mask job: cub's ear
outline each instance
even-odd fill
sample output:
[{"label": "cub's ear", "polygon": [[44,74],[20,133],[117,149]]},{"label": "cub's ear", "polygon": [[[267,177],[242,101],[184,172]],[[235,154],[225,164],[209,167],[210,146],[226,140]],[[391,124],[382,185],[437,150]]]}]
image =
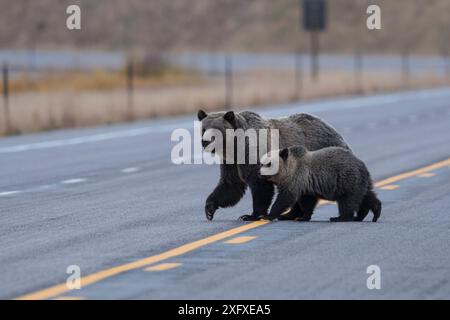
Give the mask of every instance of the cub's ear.
[{"label": "cub's ear", "polygon": [[282,149],[279,153],[279,156],[285,161],[287,158],[289,154],[289,150],[288,148],[284,148],[286,149]]},{"label": "cub's ear", "polygon": [[235,113],[232,111],[227,112],[224,116],[224,119],[230,123],[233,124],[235,119]]},{"label": "cub's ear", "polygon": [[207,113],[205,111],[201,110],[199,110],[197,114],[198,120],[201,121],[205,118],[207,117]]}]

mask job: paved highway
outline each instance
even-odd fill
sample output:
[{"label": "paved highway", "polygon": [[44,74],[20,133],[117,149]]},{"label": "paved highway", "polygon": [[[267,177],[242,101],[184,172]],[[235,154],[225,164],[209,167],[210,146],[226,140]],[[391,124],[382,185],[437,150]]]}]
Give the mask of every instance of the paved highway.
[{"label": "paved highway", "polygon": [[[86,70],[103,68],[110,70],[122,70],[126,62],[127,57],[119,52],[105,52],[101,51],[81,52],[5,50],[0,50],[0,62],[7,62],[12,68],[44,70],[48,68],[55,70],[76,69]],[[221,73],[225,71],[224,64],[224,59],[227,55],[232,57],[234,71],[246,71],[254,69],[265,69],[269,68],[291,70],[295,65],[295,56],[291,54],[253,53],[235,53],[231,54],[221,53],[186,53],[184,54],[169,54],[165,56],[171,63],[184,67],[197,69],[206,72],[212,72]],[[449,67],[450,61],[440,56],[431,56],[427,57],[411,56],[408,60],[409,67],[411,72],[425,72],[445,75]],[[362,62],[363,69],[370,71],[396,71],[401,72],[403,63],[401,56],[364,55]],[[351,71],[355,69],[355,57],[351,55],[339,55],[321,54],[320,59],[321,69],[334,71],[338,70]],[[308,70],[311,64],[310,55],[301,55],[303,69]]]},{"label": "paved highway", "polygon": [[[269,68],[291,70],[295,65],[295,56],[292,54],[236,53],[228,55],[232,58],[234,71],[247,71],[252,69]],[[225,53],[195,53],[191,54],[171,55],[172,62],[190,68],[194,67],[200,70],[205,71],[224,72],[224,61]],[[364,55],[361,62],[364,70],[371,71],[376,71],[401,72],[403,65],[402,56],[388,56]],[[425,57],[411,56],[408,60],[409,67],[412,72],[429,72],[444,75],[449,67],[449,60],[438,56]],[[334,70],[353,71],[355,67],[355,57],[351,55],[323,54],[319,56],[320,66],[321,70]],[[301,54],[302,70],[309,70],[311,63],[309,54]]]},{"label": "paved highway", "polygon": [[[384,209],[379,223],[358,223],[330,224],[327,219],[337,212],[334,204],[320,207],[310,223],[284,222],[243,223],[236,218],[250,211],[251,203],[248,194],[235,208],[218,210],[213,222],[206,221],[203,210],[204,200],[218,180],[218,167],[203,165],[173,165],[170,158],[172,129],[192,128],[194,116],[149,121],[98,128],[59,131],[0,139],[0,298],[73,299],[103,299],[118,298],[137,299],[178,298],[184,299],[211,298],[251,299],[332,298],[450,298],[450,160],[450,88],[355,98],[351,97],[275,106],[257,109],[265,116],[282,116],[297,112],[309,112],[324,118],[342,133],[355,151],[367,164],[378,184]],[[67,266],[79,265],[82,277],[82,290],[68,291],[65,283]],[[366,285],[368,265],[378,265],[381,271],[381,290],[369,290]]]}]

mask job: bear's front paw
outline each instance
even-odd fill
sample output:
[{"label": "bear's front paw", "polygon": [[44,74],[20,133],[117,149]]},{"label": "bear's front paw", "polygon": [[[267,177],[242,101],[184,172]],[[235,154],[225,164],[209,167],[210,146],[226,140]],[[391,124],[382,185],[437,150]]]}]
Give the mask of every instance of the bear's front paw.
[{"label": "bear's front paw", "polygon": [[252,214],[250,215],[244,215],[239,218],[239,220],[244,221],[256,221],[261,220],[261,219],[266,217],[266,215],[260,214]]},{"label": "bear's front paw", "polygon": [[214,202],[207,202],[205,206],[205,211],[206,217],[209,221],[213,220],[214,214],[218,207]]}]

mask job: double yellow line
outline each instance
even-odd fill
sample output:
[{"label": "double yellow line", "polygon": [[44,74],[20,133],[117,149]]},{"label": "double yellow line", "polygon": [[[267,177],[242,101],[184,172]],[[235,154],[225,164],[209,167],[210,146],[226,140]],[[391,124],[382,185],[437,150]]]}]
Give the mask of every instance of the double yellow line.
[{"label": "double yellow line", "polygon": [[[100,281],[128,271],[139,269],[155,263],[179,256],[210,244],[261,226],[270,223],[267,221],[257,221],[222,232],[178,247],[165,252],[129,263],[103,270],[81,278],[81,286],[84,287]],[[445,160],[411,171],[400,174],[380,181],[375,184],[376,187],[381,187],[387,185],[438,169],[446,166],[450,166],[450,158]],[[48,288],[18,297],[17,300],[34,300],[49,299],[70,291],[65,282]]]}]

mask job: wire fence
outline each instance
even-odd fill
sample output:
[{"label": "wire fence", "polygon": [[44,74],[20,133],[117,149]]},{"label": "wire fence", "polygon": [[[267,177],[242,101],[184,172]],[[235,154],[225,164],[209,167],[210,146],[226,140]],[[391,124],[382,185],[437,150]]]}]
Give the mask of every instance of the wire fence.
[{"label": "wire fence", "polygon": [[163,116],[169,116],[192,112],[199,108],[211,110],[219,109],[244,108],[253,106],[283,103],[327,96],[368,93],[383,91],[420,88],[441,85],[448,85],[450,77],[450,62],[448,57],[372,56],[363,56],[360,51],[352,55],[320,55],[320,74],[316,77],[312,75],[310,66],[312,62],[309,56],[298,52],[289,54],[229,54],[225,53],[147,54],[132,57],[118,54],[105,53],[105,59],[101,60],[101,53],[82,55],[78,54],[73,58],[61,57],[47,53],[33,53],[26,62],[20,55],[15,59],[3,59],[2,72],[2,92],[3,102],[0,126],[0,134],[12,134],[60,128],[105,124]]}]

